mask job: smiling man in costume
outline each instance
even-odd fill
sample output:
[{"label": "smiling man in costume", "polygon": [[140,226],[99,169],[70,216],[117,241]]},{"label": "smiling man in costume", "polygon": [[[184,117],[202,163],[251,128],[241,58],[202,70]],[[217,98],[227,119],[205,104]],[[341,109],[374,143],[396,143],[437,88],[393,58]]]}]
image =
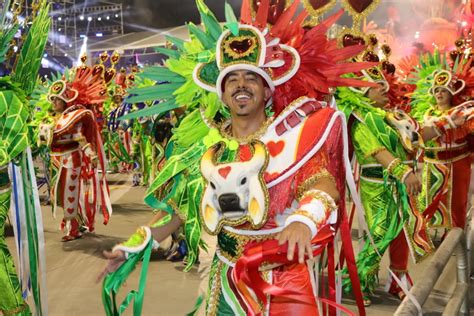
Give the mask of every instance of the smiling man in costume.
[{"label": "smiling man in costume", "polygon": [[[320,302],[314,294],[325,285],[316,285],[313,258],[323,251],[328,251],[329,261],[328,304],[343,309],[336,301],[334,238],[337,230],[341,229],[345,259],[351,264],[349,269],[361,314],[363,314],[362,297],[356,272],[344,202],[346,175],[353,189],[346,152],[343,115],[318,100],[329,92],[329,88],[341,85],[365,85],[357,80],[339,78],[346,72],[364,68],[367,64],[340,63],[362,50],[357,47],[339,49],[339,55],[330,50],[338,50],[336,42],[326,39],[326,30],[340,15],[332,17],[309,31],[305,31],[300,23],[292,23],[292,32],[284,33],[299,2],[294,3],[270,31],[265,29],[268,7],[261,6],[254,21],[244,1],[241,25],[234,20],[224,31],[201,1],[197,1],[208,34],[215,34],[215,57],[196,63],[192,70],[192,84],[203,93],[201,105],[211,107],[216,93],[229,114],[227,119],[217,121],[203,113],[204,133],[200,134],[196,127],[193,134],[201,135],[186,148],[180,147],[179,136],[182,130],[190,130],[189,121],[193,114],[184,119],[173,138],[177,142],[174,152],[150,188],[146,200],[149,205],[169,212],[168,220],[156,224],[159,215],[147,226],[143,226],[128,240],[105,254],[109,262],[103,274],[113,271],[122,264],[126,256],[145,251],[154,239],[159,242],[183,224],[189,249],[188,267],[195,263],[201,226],[211,235],[217,235],[218,245],[211,268],[206,310],[207,315],[244,315],[264,312],[273,315],[305,314],[318,315]],[[161,201],[156,200],[154,192],[165,184],[167,189]]]}]

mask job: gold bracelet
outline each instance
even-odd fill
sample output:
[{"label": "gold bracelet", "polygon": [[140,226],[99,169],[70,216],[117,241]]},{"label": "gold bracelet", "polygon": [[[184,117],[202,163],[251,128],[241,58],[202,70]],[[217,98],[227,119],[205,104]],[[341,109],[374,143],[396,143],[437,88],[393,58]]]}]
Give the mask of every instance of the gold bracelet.
[{"label": "gold bracelet", "polygon": [[308,196],[320,201],[322,203],[326,210],[333,211],[337,209],[337,207],[336,203],[332,197],[327,193],[323,191],[314,189],[308,191],[303,194],[300,200]]},{"label": "gold bracelet", "polygon": [[396,167],[402,163],[401,159],[397,158],[396,158],[392,160],[387,167],[387,172],[392,175],[393,171]]}]

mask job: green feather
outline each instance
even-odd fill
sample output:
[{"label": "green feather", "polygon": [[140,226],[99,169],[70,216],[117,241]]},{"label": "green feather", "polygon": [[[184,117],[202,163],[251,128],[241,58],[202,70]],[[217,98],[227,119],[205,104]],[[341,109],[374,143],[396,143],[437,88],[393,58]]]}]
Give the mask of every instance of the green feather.
[{"label": "green feather", "polygon": [[226,0],[225,5],[225,9],[226,27],[231,31],[234,36],[237,36],[238,34],[238,21],[232,8]]},{"label": "green feather", "polygon": [[41,65],[41,61],[43,57],[43,52],[47,41],[49,30],[51,20],[49,16],[49,12],[50,6],[46,0],[42,0],[40,4],[39,10],[37,15],[34,19],[33,23],[24,42],[12,75],[12,80],[19,83],[28,96],[35,88],[37,74]]},{"label": "green feather", "polygon": [[200,41],[204,48],[205,49],[215,49],[215,41],[211,38],[204,32],[197,27],[197,26],[190,22],[187,26],[190,33],[190,35],[194,36]]},{"label": "green feather", "polygon": [[222,32],[222,29],[218,21],[214,15],[205,4],[203,0],[196,0],[196,2],[200,15],[202,24],[204,25],[207,34],[209,34],[212,39],[213,39],[216,43]]},{"label": "green feather", "polygon": [[173,100],[169,100],[143,109],[138,111],[132,112],[118,119],[121,120],[125,120],[132,119],[140,117],[147,117],[155,115],[172,110],[180,106],[176,104],[176,103],[174,99]]},{"label": "green feather", "polygon": [[176,37],[166,35],[165,37],[167,41],[171,42],[174,45],[181,51],[184,51],[184,40],[181,39]]},{"label": "green feather", "polygon": [[180,55],[178,51],[161,47],[155,47],[155,51],[159,53],[163,54],[171,58],[175,58],[175,59],[179,58],[179,54]]},{"label": "green feather", "polygon": [[9,27],[5,27],[1,30],[0,37],[0,63],[4,62],[5,60],[5,56],[10,48],[10,43],[12,40],[15,34],[17,33],[19,26],[18,24]]},{"label": "green feather", "polygon": [[130,89],[129,93],[132,95],[136,94],[136,96],[132,96],[126,99],[128,103],[137,103],[147,101],[160,100],[172,98],[174,91],[182,85],[182,83],[168,83],[170,84],[164,83],[166,84],[158,84],[153,86],[138,88]]}]

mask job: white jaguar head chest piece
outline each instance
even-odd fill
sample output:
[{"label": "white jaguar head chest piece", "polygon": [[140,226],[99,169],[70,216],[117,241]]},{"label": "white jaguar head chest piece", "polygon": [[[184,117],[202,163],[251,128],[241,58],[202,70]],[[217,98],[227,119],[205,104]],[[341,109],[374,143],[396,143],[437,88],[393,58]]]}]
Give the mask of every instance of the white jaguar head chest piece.
[{"label": "white jaguar head chest piece", "polygon": [[205,228],[210,234],[218,234],[223,225],[236,226],[249,222],[254,229],[262,227],[266,220],[268,211],[268,191],[262,176],[268,164],[268,155],[264,144],[256,140],[249,145],[253,151],[253,155],[250,161],[225,163],[220,164],[216,163],[217,157],[217,153],[224,143],[222,142],[208,149],[201,159],[201,172],[207,183],[201,203],[201,214]]},{"label": "white jaguar head chest piece", "polygon": [[407,115],[406,113],[401,110],[396,110],[386,113],[386,118],[389,124],[398,131],[401,138],[401,142],[404,148],[412,154],[417,148],[421,139],[418,132],[419,130],[419,126],[416,120]]}]

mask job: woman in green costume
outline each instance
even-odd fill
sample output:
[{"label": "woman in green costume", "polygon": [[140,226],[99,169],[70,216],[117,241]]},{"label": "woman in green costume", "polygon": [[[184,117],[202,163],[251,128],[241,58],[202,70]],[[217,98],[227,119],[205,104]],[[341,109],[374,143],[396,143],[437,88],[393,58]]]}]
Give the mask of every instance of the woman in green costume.
[{"label": "woman in green costume", "polygon": [[[360,193],[365,212],[365,217],[373,243],[368,240],[357,257],[357,265],[362,288],[365,295],[364,302],[367,306],[371,304],[370,298],[377,286],[381,259],[386,250],[389,249],[390,261],[390,270],[405,284],[411,283],[407,270],[409,252],[410,248],[416,260],[426,255],[431,250],[431,243],[427,238],[418,212],[411,197],[419,193],[421,185],[414,172],[412,155],[402,144],[412,149],[409,137],[404,137],[399,131],[399,127],[405,127],[411,122],[401,111],[389,112],[383,109],[389,102],[388,94],[390,87],[380,69],[375,71],[364,72],[365,77],[379,84],[379,87],[368,88],[361,90],[350,88],[339,88],[336,95],[339,109],[345,113],[347,119],[357,161],[360,166]],[[404,292],[391,276],[386,290],[402,299]],[[345,290],[350,290],[349,282]]]}]

